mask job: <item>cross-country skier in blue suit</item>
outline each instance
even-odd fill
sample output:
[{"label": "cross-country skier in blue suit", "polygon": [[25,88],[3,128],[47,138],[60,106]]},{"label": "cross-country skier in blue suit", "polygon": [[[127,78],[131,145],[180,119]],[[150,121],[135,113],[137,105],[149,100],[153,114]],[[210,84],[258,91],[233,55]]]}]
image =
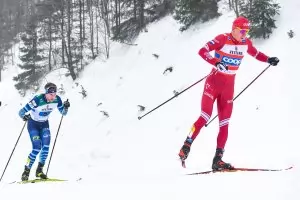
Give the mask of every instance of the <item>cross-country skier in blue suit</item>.
[{"label": "cross-country skier in blue suit", "polygon": [[[50,142],[50,132],[48,118],[51,112],[56,108],[59,110],[62,115],[66,115],[70,106],[70,104],[68,100],[63,103],[60,97],[56,94],[57,90],[57,86],[53,83],[47,83],[44,88],[46,93],[37,95],[19,111],[19,115],[23,120],[28,122],[27,127],[31,141],[32,145],[32,150],[28,157],[26,166],[22,175],[22,181],[28,180],[31,168],[36,159],[37,155],[40,153],[38,166],[36,172],[36,177],[43,179],[47,179],[47,175],[43,173],[43,168],[48,155]],[[30,112],[30,114],[26,113]]]}]

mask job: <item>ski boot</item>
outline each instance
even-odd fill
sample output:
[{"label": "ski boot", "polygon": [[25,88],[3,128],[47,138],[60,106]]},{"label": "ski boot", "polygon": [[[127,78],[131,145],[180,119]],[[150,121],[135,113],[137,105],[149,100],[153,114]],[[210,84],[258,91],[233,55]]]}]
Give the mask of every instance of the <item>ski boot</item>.
[{"label": "ski boot", "polygon": [[231,170],[235,169],[234,168],[230,163],[227,163],[222,160],[224,149],[217,148],[216,151],[213,161],[212,168],[213,171]]},{"label": "ski boot", "polygon": [[180,150],[179,154],[178,154],[181,160],[184,161],[186,160],[188,156],[190,151],[191,145],[193,141],[190,137],[187,137],[184,143],[184,144]]},{"label": "ski boot", "polygon": [[47,175],[43,173],[43,170],[44,164],[43,164],[39,162],[38,165],[36,172],[36,177],[43,179],[47,179]]},{"label": "ski boot", "polygon": [[24,171],[22,174],[21,180],[23,181],[27,181],[29,179],[30,169],[30,167],[29,169],[26,165]]}]

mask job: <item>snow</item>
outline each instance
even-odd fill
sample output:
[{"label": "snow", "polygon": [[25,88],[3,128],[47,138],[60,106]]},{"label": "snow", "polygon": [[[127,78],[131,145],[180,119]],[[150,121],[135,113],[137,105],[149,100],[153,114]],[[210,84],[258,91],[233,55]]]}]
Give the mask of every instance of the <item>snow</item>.
[{"label": "snow", "polygon": [[[281,1],[281,14],[278,18],[277,28],[268,40],[253,40],[254,45],[267,55],[279,57],[280,62],[278,66],[270,68],[247,89],[235,102],[224,159],[236,166],[262,168],[284,168],[293,165],[293,170],[281,172],[268,172],[213,174],[197,176],[187,176],[183,174],[210,169],[215,150],[218,127],[217,119],[201,131],[194,143],[185,170],[180,165],[177,154],[193,123],[200,116],[200,102],[203,89],[203,81],[138,121],[139,116],[171,98],[174,90],[181,91],[208,74],[211,67],[196,54],[204,44],[218,34],[229,31],[235,14],[227,11],[219,18],[204,24],[198,24],[182,34],[179,30],[180,25],[170,16],[148,26],[148,32],[143,32],[135,42],[138,46],[131,46],[113,43],[110,60],[97,60],[87,66],[79,79],[73,82],[70,77],[60,76],[58,69],[48,76],[46,80],[55,82],[59,87],[62,83],[66,93],[60,97],[64,100],[69,99],[71,105],[68,115],[63,118],[48,175],[55,178],[68,179],[70,182],[29,184],[23,185],[6,183],[20,179],[27,157],[31,150],[31,145],[26,128],[23,132],[0,185],[0,199],[33,199],[33,195],[45,200],[62,199],[132,199],[210,199],[251,200],[255,199],[290,200],[300,200],[300,171],[297,167],[300,163],[299,150],[296,149],[300,138],[297,124],[300,111],[299,76],[299,68],[297,62],[300,26],[294,21],[299,15],[300,2],[293,0]],[[24,124],[19,118],[18,111],[34,94],[30,93],[22,99],[14,88],[12,78],[18,71],[17,66],[9,66],[0,85],[0,99],[2,103],[0,110],[0,149],[0,172],[2,173]],[[237,75],[235,90],[237,94],[255,78],[267,65],[256,60],[250,56],[246,56]],[[52,136],[52,146],[56,135],[61,117],[57,110],[50,115],[50,128]],[[293,39],[288,38],[287,33],[291,28],[296,34]],[[164,69],[174,66],[173,72],[163,75]],[[82,99],[80,84],[87,92],[87,97]],[[143,113],[139,111],[138,104],[147,107]],[[31,173],[33,179],[37,163],[37,159]],[[109,115],[108,119],[99,111],[106,111]],[[155,58],[152,54],[158,54],[160,58]],[[81,177],[81,181],[75,181]]]}]

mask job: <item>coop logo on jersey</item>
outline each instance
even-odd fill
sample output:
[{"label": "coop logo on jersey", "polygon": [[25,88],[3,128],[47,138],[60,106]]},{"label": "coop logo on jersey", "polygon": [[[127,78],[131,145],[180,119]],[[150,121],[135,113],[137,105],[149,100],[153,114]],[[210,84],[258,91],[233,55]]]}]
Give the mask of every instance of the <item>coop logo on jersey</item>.
[{"label": "coop logo on jersey", "polygon": [[46,112],[41,112],[40,111],[39,116],[44,117],[48,116],[51,112],[50,112],[44,111]]},{"label": "coop logo on jersey", "polygon": [[239,66],[241,62],[241,59],[236,58],[232,58],[225,56],[223,56],[222,61],[223,62],[226,64],[235,66]]}]

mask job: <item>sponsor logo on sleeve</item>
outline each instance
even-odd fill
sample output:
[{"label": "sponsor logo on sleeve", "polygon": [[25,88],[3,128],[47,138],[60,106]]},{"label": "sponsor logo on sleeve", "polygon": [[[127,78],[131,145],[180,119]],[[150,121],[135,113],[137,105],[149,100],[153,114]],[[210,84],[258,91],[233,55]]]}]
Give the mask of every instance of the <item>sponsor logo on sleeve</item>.
[{"label": "sponsor logo on sleeve", "polygon": [[37,105],[35,101],[33,100],[29,102],[28,105],[32,108],[37,107]]},{"label": "sponsor logo on sleeve", "polygon": [[206,58],[210,60],[214,58],[207,52],[206,51],[205,56]]},{"label": "sponsor logo on sleeve", "polygon": [[209,47],[207,43],[204,47],[207,51],[209,51]]},{"label": "sponsor logo on sleeve", "polygon": [[212,40],[216,43],[218,43],[220,42],[216,39]]}]

